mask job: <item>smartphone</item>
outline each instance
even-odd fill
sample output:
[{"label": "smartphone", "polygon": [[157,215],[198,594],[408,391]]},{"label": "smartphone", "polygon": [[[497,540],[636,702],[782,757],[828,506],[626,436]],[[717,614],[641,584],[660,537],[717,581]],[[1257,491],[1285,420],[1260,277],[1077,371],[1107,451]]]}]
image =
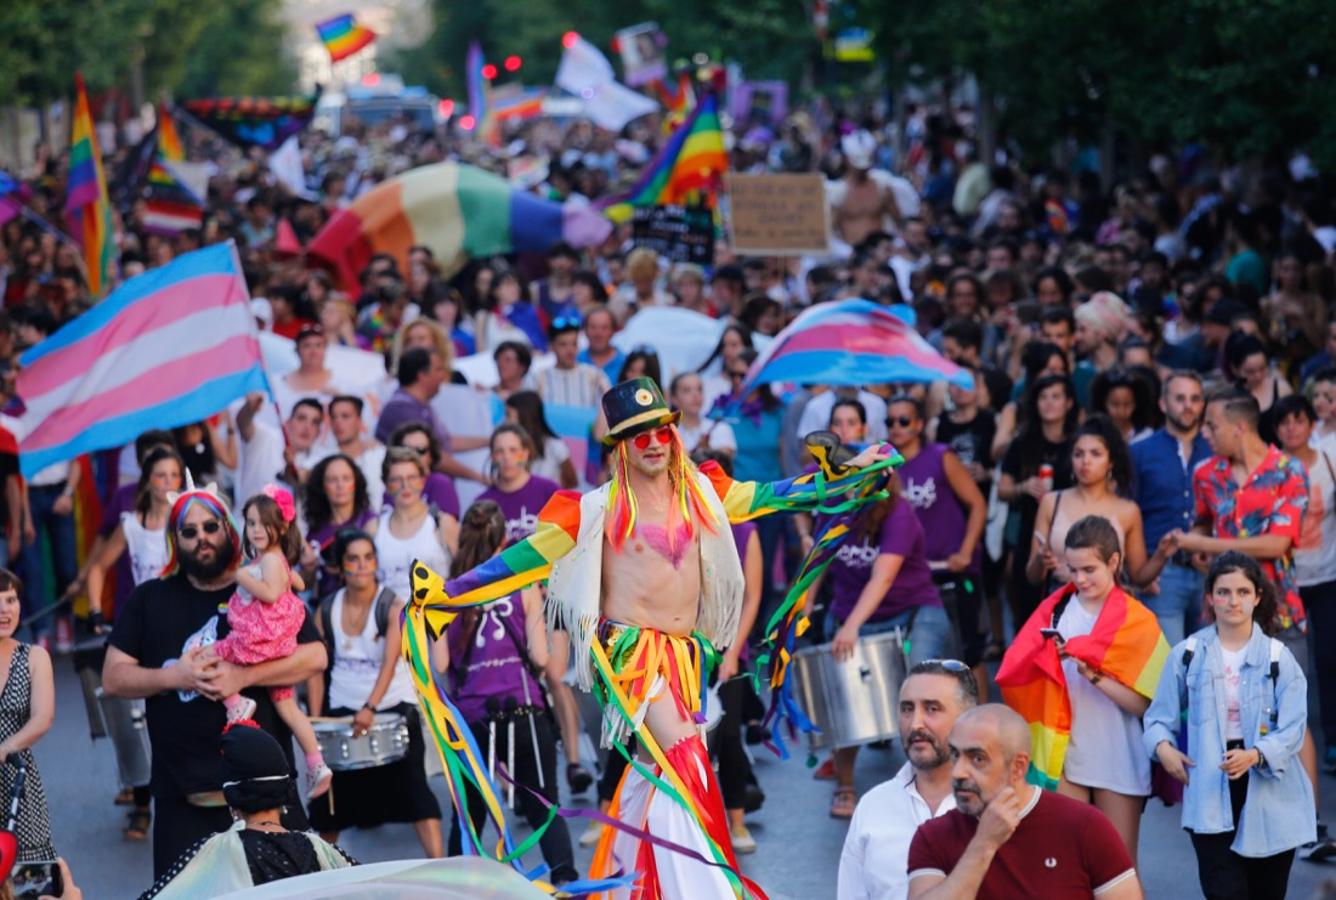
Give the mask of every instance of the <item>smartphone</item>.
[{"label": "smartphone", "polygon": [[1040,629],[1040,633],[1044,636],[1045,639],[1055,639],[1061,643],[1065,640],[1060,633],[1058,629],[1045,627]]},{"label": "smartphone", "polygon": [[65,892],[59,864],[54,860],[25,862],[16,864],[11,874],[14,898],[36,898],[44,895],[59,896]]}]

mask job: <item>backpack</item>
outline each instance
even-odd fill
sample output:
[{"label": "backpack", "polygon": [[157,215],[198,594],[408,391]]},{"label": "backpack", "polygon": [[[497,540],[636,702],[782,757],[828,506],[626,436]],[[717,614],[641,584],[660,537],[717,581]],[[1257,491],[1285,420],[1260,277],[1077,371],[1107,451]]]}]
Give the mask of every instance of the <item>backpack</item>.
[{"label": "backpack", "polygon": [[[320,603],[317,612],[322,629],[328,656],[328,668],[333,668],[335,656],[332,616],[332,607],[339,592],[336,591],[325,597]],[[397,598],[394,592],[387,587],[382,587],[375,600],[373,611],[378,638],[384,638],[388,630],[390,612]]]},{"label": "backpack", "polygon": [[[1283,643],[1278,639],[1272,636],[1269,640],[1269,674],[1273,688],[1273,703],[1269,713],[1269,729],[1273,730],[1278,726],[1279,700],[1278,690],[1279,664]],[[1198,642],[1195,635],[1186,638],[1182,659],[1184,670],[1184,683],[1180,690],[1180,704],[1182,718],[1186,721],[1188,701],[1186,694],[1186,679],[1190,664],[1197,650]],[[1267,730],[1261,732],[1266,735]]]}]

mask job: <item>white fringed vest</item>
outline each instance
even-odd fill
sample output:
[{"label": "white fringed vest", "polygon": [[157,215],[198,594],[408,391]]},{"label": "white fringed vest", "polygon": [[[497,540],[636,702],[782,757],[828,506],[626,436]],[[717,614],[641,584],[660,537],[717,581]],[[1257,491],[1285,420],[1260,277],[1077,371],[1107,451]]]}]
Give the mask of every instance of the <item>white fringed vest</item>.
[{"label": "white fringed vest", "polygon": [[[597,634],[602,590],[602,559],[605,543],[605,519],[611,482],[581,497],[579,534],[574,548],[552,565],[547,601],[548,627],[568,630],[574,650],[574,663],[578,686],[585,690],[592,690],[593,674],[590,647]],[[693,468],[692,472],[715,519],[713,532],[702,523],[697,523],[700,551],[701,596],[696,627],[717,649],[731,645],[737,636],[744,593],[744,577],[727,515],[710,480]]]}]

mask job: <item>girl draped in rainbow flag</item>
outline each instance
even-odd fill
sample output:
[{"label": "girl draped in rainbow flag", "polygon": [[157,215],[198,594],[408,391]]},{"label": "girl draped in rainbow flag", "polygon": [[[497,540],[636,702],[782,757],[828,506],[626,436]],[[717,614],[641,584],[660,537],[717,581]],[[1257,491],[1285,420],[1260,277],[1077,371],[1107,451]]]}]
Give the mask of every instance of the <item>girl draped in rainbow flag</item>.
[{"label": "girl draped in rainbow flag", "polygon": [[1156,689],[1170,649],[1152,612],[1116,585],[1123,559],[1118,532],[1106,518],[1089,515],[1075,523],[1065,536],[1065,559],[1074,579],[1042,602],[1018,633],[1005,655],[996,679],[1005,701],[1029,722],[1033,745],[1028,779],[1032,783],[1096,805],[1115,825],[1135,862],[1141,810],[1151,790],[1150,762],[1142,746],[1142,720]]},{"label": "girl draped in rainbow flag", "polygon": [[[727,821],[702,737],[704,684],[721,648],[737,641],[744,579],[728,525],[783,511],[846,511],[857,506],[843,495],[871,498],[896,458],[886,445],[871,446],[834,472],[829,460],[820,472],[770,484],[733,481],[713,462],[697,468],[690,460],[676,429],[676,419],[653,380],[643,377],[616,385],[603,399],[614,468],[611,482],[584,495],[563,490],[542,509],[536,533],[449,582],[419,563],[413,566],[413,598],[405,612],[404,649],[445,764],[456,807],[465,805],[462,784],[477,786],[501,837],[489,854],[512,864],[537,840],[537,833],[518,846],[512,842],[482,757],[429,662],[429,640],[438,638],[461,609],[490,602],[548,578],[548,627],[567,631],[575,648],[578,684],[596,695],[604,709],[604,743],[628,757],[629,765],[615,797],[587,882],[565,885],[565,891],[604,891],[619,898],[763,898],[765,893],[738,872]],[[803,623],[804,586],[812,581],[805,570],[794,593],[766,627],[779,682]],[[460,823],[476,852],[487,852],[463,808]],[[844,524],[826,536],[815,558],[830,554]],[[633,734],[641,751],[633,758],[625,747]],[[552,807],[549,818],[577,813]]]}]

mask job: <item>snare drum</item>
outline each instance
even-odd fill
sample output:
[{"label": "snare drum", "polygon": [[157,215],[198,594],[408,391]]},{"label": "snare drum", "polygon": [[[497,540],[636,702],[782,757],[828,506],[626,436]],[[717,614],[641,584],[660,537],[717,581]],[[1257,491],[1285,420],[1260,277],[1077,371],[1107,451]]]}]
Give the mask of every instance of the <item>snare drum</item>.
[{"label": "snare drum", "polygon": [[851,657],[843,662],[836,662],[829,644],[801,649],[793,657],[793,685],[796,702],[821,732],[808,736],[813,749],[856,746],[898,736],[898,691],[907,669],[901,633],[896,631],[860,637]]},{"label": "snare drum", "polygon": [[409,729],[404,716],[398,713],[377,713],[368,732],[361,736],[353,736],[351,718],[331,719],[313,719],[312,724],[325,762],[333,771],[348,771],[378,767],[399,761],[406,756],[409,746]]}]

